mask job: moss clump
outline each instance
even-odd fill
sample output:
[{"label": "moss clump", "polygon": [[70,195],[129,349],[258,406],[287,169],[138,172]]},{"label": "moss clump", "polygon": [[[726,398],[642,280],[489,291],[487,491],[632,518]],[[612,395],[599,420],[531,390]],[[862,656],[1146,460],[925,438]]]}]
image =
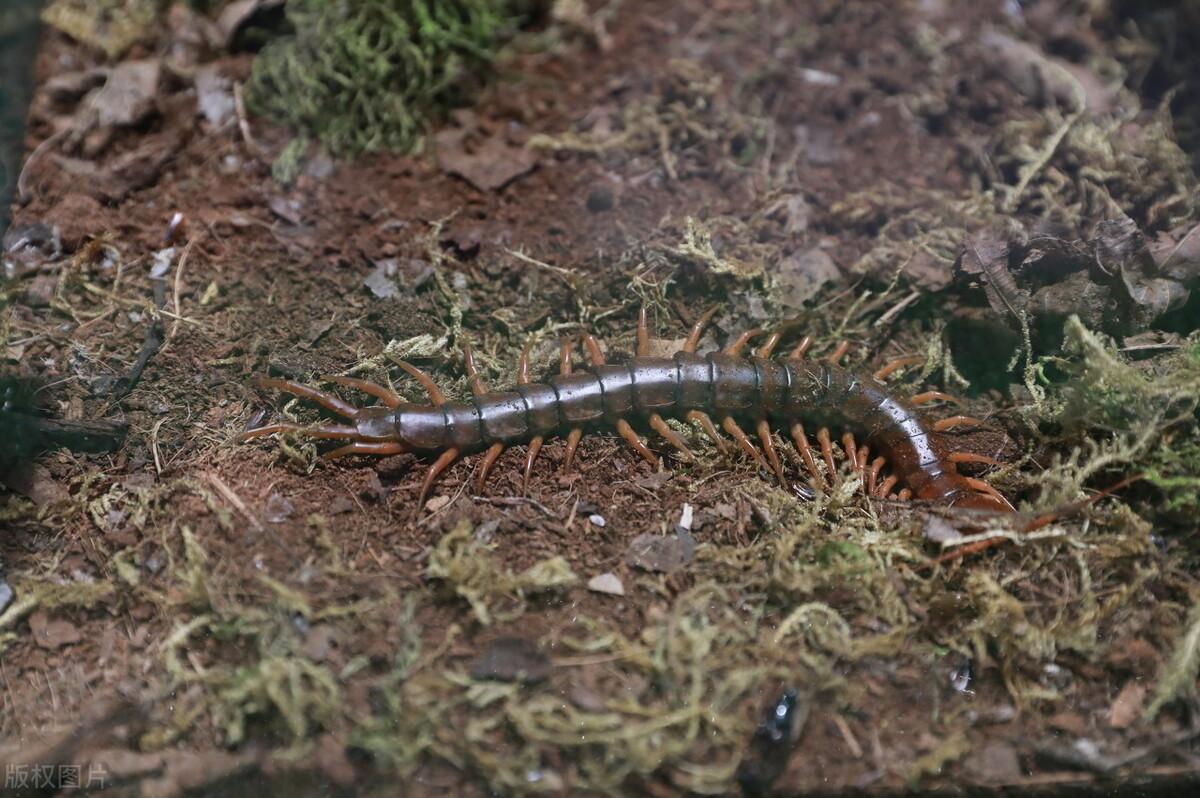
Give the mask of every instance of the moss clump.
[{"label": "moss clump", "polygon": [[255,60],[248,98],[252,108],[318,138],[336,154],[349,155],[377,149],[410,150],[416,146],[431,117],[452,100],[453,91],[461,86],[465,75],[490,63],[503,39],[513,31],[528,3],[517,0],[363,0],[353,3],[335,3],[324,0],[294,0],[287,5],[287,16],[295,33],[270,43]]}]

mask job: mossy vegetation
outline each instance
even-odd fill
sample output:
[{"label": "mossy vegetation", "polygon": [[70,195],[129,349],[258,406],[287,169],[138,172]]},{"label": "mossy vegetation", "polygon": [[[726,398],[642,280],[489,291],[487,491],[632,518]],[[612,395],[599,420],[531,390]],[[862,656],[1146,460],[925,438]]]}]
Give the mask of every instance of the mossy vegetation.
[{"label": "mossy vegetation", "polygon": [[251,107],[323,142],[334,154],[349,155],[380,149],[410,151],[418,144],[432,120],[439,116],[478,71],[490,63],[504,39],[514,31],[530,4],[521,0],[366,0],[349,4],[320,0],[294,0],[287,5],[287,17],[294,32],[270,42],[256,58],[248,95]]}]

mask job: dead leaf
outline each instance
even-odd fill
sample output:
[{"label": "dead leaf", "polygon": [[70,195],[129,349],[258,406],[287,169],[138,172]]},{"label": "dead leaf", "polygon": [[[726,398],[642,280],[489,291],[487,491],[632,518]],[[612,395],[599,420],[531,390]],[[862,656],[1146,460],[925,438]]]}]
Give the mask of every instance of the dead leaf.
[{"label": "dead leaf", "polygon": [[787,256],[778,264],[775,282],[781,293],[781,299],[784,304],[796,308],[802,307],[805,302],[813,298],[825,285],[837,281],[842,274],[831,257],[824,251],[817,247]]},{"label": "dead leaf", "polygon": [[650,572],[669,573],[681,567],[690,561],[693,553],[692,548],[681,535],[665,536],[642,534],[632,540],[626,553],[626,562],[630,565]]},{"label": "dead leaf", "polygon": [[548,678],[552,670],[552,666],[547,656],[532,642],[524,638],[514,637],[503,637],[491,641],[483,652],[472,665],[470,672],[472,678],[531,684],[543,681]]},{"label": "dead leaf", "polygon": [[966,274],[980,276],[990,305],[997,314],[1019,318],[1029,300],[1029,292],[1018,287],[1008,265],[1009,248],[1006,241],[989,233],[980,233],[971,236],[965,241],[958,262],[959,268]]},{"label": "dead leaf", "polygon": [[440,132],[435,138],[438,164],[445,171],[463,178],[480,190],[497,191],[518,177],[531,171],[538,162],[538,156],[531,150],[511,145],[499,136],[487,138],[469,153],[466,145],[467,131],[458,129]]},{"label": "dead leaf", "polygon": [[1116,729],[1124,729],[1130,727],[1141,715],[1147,690],[1142,683],[1131,679],[1123,687],[1111,704],[1109,712],[1109,725]]},{"label": "dead leaf", "polygon": [[60,619],[51,619],[44,610],[38,610],[29,617],[28,622],[35,642],[40,646],[47,649],[55,649],[79,642],[83,637],[76,626],[68,621]]},{"label": "dead leaf", "polygon": [[1016,748],[1009,742],[1002,740],[992,740],[984,745],[982,749],[973,752],[963,761],[963,769],[973,781],[986,784],[1011,784],[1016,782],[1023,774]]}]

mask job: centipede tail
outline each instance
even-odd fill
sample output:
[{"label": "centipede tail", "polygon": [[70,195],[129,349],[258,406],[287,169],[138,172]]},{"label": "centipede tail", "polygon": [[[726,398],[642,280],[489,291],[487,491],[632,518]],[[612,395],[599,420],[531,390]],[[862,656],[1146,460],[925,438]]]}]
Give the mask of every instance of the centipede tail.
[{"label": "centipede tail", "polygon": [[[531,381],[528,345],[522,352],[512,390],[488,391],[469,347],[464,347],[463,361],[473,396],[469,402],[451,402],[426,373],[406,362],[398,363],[428,394],[429,404],[406,403],[393,390],[354,378],[334,376],[326,380],[373,396],[383,404],[358,409],[333,394],[288,380],[264,379],[257,384],[315,402],[350,422],[312,425],[274,424],[245,431],[243,440],[281,431],[346,442],[327,456],[382,455],[411,452],[433,457],[419,493],[421,505],[439,475],[460,456],[484,451],[476,483],[480,492],[505,447],[527,444],[521,487],[525,490],[545,440],[565,435],[564,468],[570,468],[585,429],[611,428],[648,463],[658,467],[660,458],[639,433],[639,427],[651,431],[687,459],[692,456],[687,442],[667,423],[670,418],[695,424],[727,454],[726,433],[749,460],[771,473],[785,488],[790,481],[774,437],[778,430],[793,444],[805,478],[817,491],[829,489],[840,478],[838,464],[842,460],[867,496],[900,500],[916,499],[1009,513],[1013,506],[985,481],[958,473],[957,463],[995,464],[990,457],[945,450],[939,433],[959,428],[990,427],[987,422],[962,414],[927,423],[915,408],[937,402],[961,404],[959,399],[939,391],[925,391],[906,401],[892,395],[882,380],[920,359],[906,356],[885,364],[872,374],[841,365],[850,348],[844,340],[821,359],[807,359],[813,341],[806,336],[783,359],[771,359],[783,336],[754,329],[735,336],[724,349],[703,355],[696,352],[711,310],[695,321],[679,351],[670,357],[652,357],[649,327],[644,309],[638,316],[635,357],[622,364],[609,364],[596,337],[585,331],[579,335],[589,366],[582,371],[572,368],[573,340],[561,343],[558,374],[543,383]],[[749,357],[742,353],[758,337],[765,336]]]}]

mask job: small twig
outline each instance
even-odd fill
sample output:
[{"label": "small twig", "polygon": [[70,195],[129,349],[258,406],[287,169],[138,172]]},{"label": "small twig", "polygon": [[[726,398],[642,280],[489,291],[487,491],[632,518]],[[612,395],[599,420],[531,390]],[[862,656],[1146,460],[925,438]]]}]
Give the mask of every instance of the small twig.
[{"label": "small twig", "polygon": [[256,157],[262,157],[263,151],[251,132],[245,105],[243,89],[241,82],[234,82],[233,89],[235,108],[239,129],[248,150]]},{"label": "small twig", "polygon": [[[160,349],[164,343],[163,324],[160,316],[155,315],[152,319],[145,338],[133,365],[125,376],[116,380],[113,384],[111,391],[114,401],[119,401],[130,394],[139,382],[142,374],[149,361]],[[165,303],[165,287],[162,282],[155,280],[153,287],[155,305],[161,311]]]},{"label": "small twig", "polygon": [[210,472],[206,475],[208,480],[223,498],[233,506],[250,524],[255,531],[261,533],[266,529],[256,516],[252,514],[247,506],[237,493],[231,488],[214,472]]},{"label": "small twig", "polygon": [[194,238],[189,241],[182,254],[176,268],[173,286],[173,306],[176,316],[173,320],[172,327],[167,335],[165,344],[169,344],[176,334],[182,317],[181,302],[181,293],[183,285],[183,275],[190,253],[198,238]]},{"label": "small twig", "polygon": [[32,164],[40,160],[45,151],[65,135],[69,129],[64,129],[54,133],[37,145],[26,160],[16,181],[18,203],[24,205],[33,198],[27,188],[26,176]]}]

